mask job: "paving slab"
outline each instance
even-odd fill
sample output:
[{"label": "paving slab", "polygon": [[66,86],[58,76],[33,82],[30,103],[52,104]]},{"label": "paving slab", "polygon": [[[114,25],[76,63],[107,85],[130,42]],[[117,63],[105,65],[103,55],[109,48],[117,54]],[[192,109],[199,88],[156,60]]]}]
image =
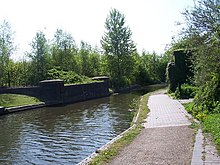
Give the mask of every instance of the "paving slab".
[{"label": "paving slab", "polygon": [[145,128],[165,127],[176,126],[190,125],[191,123],[186,116],[188,114],[187,113],[182,105],[179,101],[171,99],[168,95],[162,94],[156,94],[158,95],[153,95],[149,97],[148,104],[148,106],[150,110],[149,114],[146,120],[146,123],[144,124]]}]

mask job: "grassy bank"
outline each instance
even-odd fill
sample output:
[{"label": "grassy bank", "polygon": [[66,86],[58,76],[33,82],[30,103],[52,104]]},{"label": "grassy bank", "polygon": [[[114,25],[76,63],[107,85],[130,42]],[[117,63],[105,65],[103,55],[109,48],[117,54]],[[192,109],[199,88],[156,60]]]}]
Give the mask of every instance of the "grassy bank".
[{"label": "grassy bank", "polygon": [[219,155],[220,153],[220,114],[211,114],[206,117],[206,118],[202,123],[203,131],[211,134],[214,141],[216,145],[216,150],[217,148]]},{"label": "grassy bank", "polygon": [[35,104],[39,102],[40,102],[37,98],[24,95],[12,94],[0,94],[0,106],[7,107],[12,107],[26,105]]},{"label": "grassy bank", "polygon": [[139,115],[135,124],[136,124],[136,126],[125,134],[124,136],[115,142],[106,150],[100,152],[99,155],[94,158],[90,163],[90,165],[97,165],[104,164],[111,160],[114,157],[118,155],[121,149],[131,143],[140,132],[143,127],[141,124],[143,123],[146,118],[149,111],[147,104],[149,97],[152,93],[149,93],[142,96],[138,104],[138,105],[136,113],[136,116],[139,111]]},{"label": "grassy bank", "polygon": [[208,114],[198,113],[196,108],[193,108],[193,103],[188,103],[184,105],[187,111],[193,115],[196,118],[200,121],[202,126],[203,132],[211,134],[214,142],[215,142],[217,150],[220,155],[220,114]]}]

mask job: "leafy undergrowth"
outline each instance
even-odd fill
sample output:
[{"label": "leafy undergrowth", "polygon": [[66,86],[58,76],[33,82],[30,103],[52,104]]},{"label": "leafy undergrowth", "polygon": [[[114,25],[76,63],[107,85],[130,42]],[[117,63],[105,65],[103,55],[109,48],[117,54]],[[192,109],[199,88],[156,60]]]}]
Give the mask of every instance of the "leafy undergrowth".
[{"label": "leafy undergrowth", "polygon": [[[108,162],[114,157],[119,154],[119,153],[121,149],[129,144],[135,139],[142,129],[143,128],[142,123],[143,123],[145,118],[146,118],[149,111],[147,104],[149,97],[152,94],[150,93],[143,95],[142,97],[139,101],[137,105],[137,109],[139,109],[139,116],[136,122],[136,126],[125,134],[124,136],[115,142],[106,150],[100,152],[99,155],[94,158],[89,164],[92,165],[97,165],[104,164]],[[138,114],[136,113],[134,116],[135,116]]]},{"label": "leafy undergrowth", "polygon": [[37,98],[24,95],[12,94],[0,94],[0,106],[7,107],[12,107],[26,105],[35,104],[40,102]]},{"label": "leafy undergrowth", "polygon": [[197,119],[201,122],[203,131],[211,134],[214,142],[215,142],[217,150],[220,155],[220,114],[207,114],[203,112],[199,112],[197,108],[194,107],[194,103],[193,102],[191,103],[184,104],[185,109]]}]

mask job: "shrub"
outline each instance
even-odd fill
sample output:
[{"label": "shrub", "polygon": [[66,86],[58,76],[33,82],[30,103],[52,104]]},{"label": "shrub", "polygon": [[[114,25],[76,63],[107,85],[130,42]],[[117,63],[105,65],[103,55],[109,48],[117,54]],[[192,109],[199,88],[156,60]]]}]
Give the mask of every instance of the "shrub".
[{"label": "shrub", "polygon": [[183,84],[181,88],[181,91],[179,91],[179,88],[176,88],[176,90],[174,94],[175,99],[176,98],[183,99],[194,98],[198,89],[198,88],[192,85],[187,84]]},{"label": "shrub", "polygon": [[63,80],[65,84],[71,84],[86,83],[92,82],[92,79],[89,78],[85,76],[76,74],[75,72],[71,71],[65,71],[58,69],[60,68],[56,69],[54,68],[48,71],[48,75],[49,79],[61,79]]}]

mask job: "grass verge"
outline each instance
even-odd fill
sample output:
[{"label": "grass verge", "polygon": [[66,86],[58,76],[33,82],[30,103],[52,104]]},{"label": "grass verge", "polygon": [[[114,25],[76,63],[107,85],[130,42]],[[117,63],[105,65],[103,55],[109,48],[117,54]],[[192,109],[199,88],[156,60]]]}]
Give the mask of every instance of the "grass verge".
[{"label": "grass verge", "polygon": [[206,118],[202,123],[203,131],[211,134],[214,141],[216,145],[216,149],[218,150],[218,154],[220,154],[220,114],[211,114],[206,117]]},{"label": "grass verge", "polygon": [[140,132],[142,129],[143,128],[142,123],[143,123],[145,118],[146,118],[149,111],[147,104],[149,97],[152,93],[148,93],[144,95],[143,95],[140,100],[137,108],[138,110],[134,116],[136,116],[139,111],[139,115],[136,122],[134,123],[136,124],[134,128],[127,132],[123,137],[119,139],[115,142],[107,149],[103,151],[100,152],[99,155],[94,158],[89,164],[90,165],[97,165],[104,164],[108,162],[116,156],[118,155],[121,149],[131,143]]},{"label": "grass verge", "polygon": [[13,107],[25,105],[35,104],[40,102],[37,98],[24,95],[12,94],[0,94],[0,106],[7,107]]},{"label": "grass verge", "polygon": [[212,138],[216,145],[216,148],[218,152],[219,155],[220,153],[220,114],[211,114],[205,115],[202,113],[198,113],[196,109],[193,107],[193,103],[186,103],[188,104],[184,104],[185,109],[201,122],[202,127],[203,131],[203,132],[211,134]]}]

